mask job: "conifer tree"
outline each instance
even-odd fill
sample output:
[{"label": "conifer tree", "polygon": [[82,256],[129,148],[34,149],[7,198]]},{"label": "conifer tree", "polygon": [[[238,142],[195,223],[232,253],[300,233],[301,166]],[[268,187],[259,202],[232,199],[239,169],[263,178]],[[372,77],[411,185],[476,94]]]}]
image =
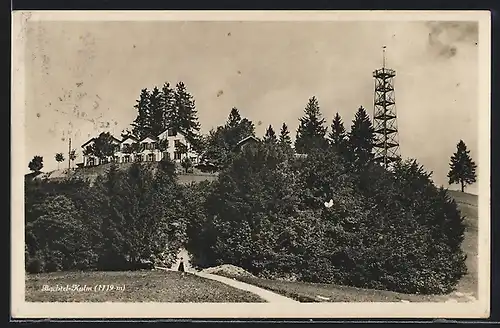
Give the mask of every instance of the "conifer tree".
[{"label": "conifer tree", "polygon": [[351,128],[349,135],[349,144],[350,150],[356,159],[366,161],[374,157],[372,153],[375,135],[374,134],[374,129],[369,117],[365,109],[361,106],[356,113]]},{"label": "conifer tree", "polygon": [[471,150],[467,150],[466,144],[461,139],[457,145],[457,150],[451,157],[450,170],[447,176],[449,179],[449,184],[459,183],[461,186],[461,191],[463,192],[466,185],[476,182],[476,171],[477,165],[471,158],[469,154]]},{"label": "conifer tree", "polygon": [[126,208],[120,196],[120,186],[124,176],[118,169],[115,163],[112,163],[105,174],[102,183],[102,191],[105,196],[104,205],[100,209],[103,213],[100,225],[100,232],[102,239],[98,252],[98,269],[104,270],[115,269],[123,269],[125,260],[122,255],[123,253],[123,237],[120,230],[124,223],[122,211]]},{"label": "conifer tree", "polygon": [[283,123],[283,124],[280,131],[279,141],[280,145],[285,146],[291,147],[292,143],[290,135],[290,133],[286,124],[287,123]]},{"label": "conifer tree", "polygon": [[170,83],[166,82],[162,87],[161,94],[161,105],[163,109],[163,120],[164,128],[177,128],[176,125],[179,120],[178,111],[177,113],[175,94],[175,90],[171,88]]},{"label": "conifer tree", "polygon": [[234,107],[231,110],[226,123],[226,128],[229,129],[235,128],[240,124],[241,120],[242,119],[238,109]]},{"label": "conifer tree", "polygon": [[228,119],[224,127],[224,134],[225,142],[232,151],[236,145],[244,138],[251,136],[255,136],[255,128],[253,122],[252,122],[246,118],[242,118],[240,114],[238,109],[233,107],[228,117]]},{"label": "conifer tree", "polygon": [[272,144],[277,144],[278,142],[278,140],[275,132],[271,125],[270,124],[268,128],[266,131],[265,135],[263,139],[265,143]]},{"label": "conifer tree", "polygon": [[331,131],[329,134],[330,144],[338,147],[342,146],[345,142],[347,135],[341,116],[337,112],[336,114],[331,125]]},{"label": "conifer tree", "polygon": [[193,136],[197,135],[200,129],[200,125],[198,121],[197,112],[195,106],[195,102],[192,95],[187,91],[185,86],[183,82],[179,82],[176,86],[175,95],[175,102],[177,114],[177,121],[172,121],[173,128],[176,130],[181,131],[185,133],[189,136]]},{"label": "conifer tree", "polygon": [[232,108],[227,120],[223,126],[218,126],[217,129],[212,129],[206,137],[205,144],[205,151],[202,159],[212,162],[220,168],[226,166],[230,161],[232,153],[236,148],[236,144],[244,138],[250,136],[255,136],[255,127],[252,121],[251,121],[246,118],[242,118],[237,108]]},{"label": "conifer tree", "polygon": [[323,149],[326,145],[326,138],[325,140],[326,128],[324,125],[325,121],[321,114],[318,101],[314,95],[309,100],[304,112],[304,116],[300,118],[300,123],[297,132],[295,143],[295,148],[298,153],[306,154],[315,149]]},{"label": "conifer tree", "polygon": [[149,133],[155,136],[162,132],[164,129],[164,108],[162,103],[163,101],[161,91],[155,86],[149,95],[149,109],[150,125],[150,129]]},{"label": "conifer tree", "polygon": [[139,138],[143,138],[145,136],[150,132],[151,128],[150,102],[150,93],[147,88],[143,88],[141,92],[140,96],[138,100],[136,100],[136,104],[134,107],[138,112],[137,116],[132,125],[133,129],[132,128],[132,133]]}]

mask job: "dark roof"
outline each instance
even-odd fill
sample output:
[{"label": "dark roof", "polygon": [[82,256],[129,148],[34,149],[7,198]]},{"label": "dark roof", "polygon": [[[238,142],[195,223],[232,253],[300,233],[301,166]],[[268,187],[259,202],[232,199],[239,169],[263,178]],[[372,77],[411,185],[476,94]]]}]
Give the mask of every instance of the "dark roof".
[{"label": "dark roof", "polygon": [[255,142],[259,142],[259,139],[253,136],[249,136],[241,140],[237,143],[237,147],[238,146],[247,142],[251,140],[254,140]]},{"label": "dark roof", "polygon": [[147,135],[140,140],[139,142],[141,142],[147,138],[150,138],[154,140],[158,140],[157,136],[155,136],[151,134],[149,135]]},{"label": "dark roof", "polygon": [[81,146],[83,148],[84,147],[91,142],[95,140],[95,138],[92,138],[89,140]]},{"label": "dark roof", "polygon": [[113,139],[119,143],[121,143],[121,141],[115,137],[113,136],[111,136]]},{"label": "dark roof", "polygon": [[136,141],[138,141],[138,137],[137,139],[136,137],[132,135],[128,135],[124,137],[123,138],[121,142],[123,142],[127,140],[128,139],[132,139]]},{"label": "dark roof", "polygon": [[[182,131],[178,130],[177,129],[176,133],[181,134],[186,137],[187,137],[187,134]],[[169,130],[170,130],[170,128],[167,128],[163,129],[159,134],[158,132],[158,136],[163,133]]]},{"label": "dark roof", "polygon": [[[91,142],[95,140],[96,138],[94,137],[92,138],[86,142],[81,146],[82,148],[89,144]],[[115,141],[119,143],[123,142],[121,141],[115,137],[111,135],[111,138]],[[101,133],[99,134],[101,135],[105,133],[103,132]]]}]

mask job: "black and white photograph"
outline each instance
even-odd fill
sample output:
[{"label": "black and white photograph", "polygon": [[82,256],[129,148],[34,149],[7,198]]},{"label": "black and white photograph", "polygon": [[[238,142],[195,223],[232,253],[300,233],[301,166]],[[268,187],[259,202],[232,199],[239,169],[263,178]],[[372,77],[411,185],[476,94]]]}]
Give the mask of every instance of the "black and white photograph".
[{"label": "black and white photograph", "polygon": [[151,12],[13,11],[12,132],[12,316],[61,318],[88,317],[225,318],[246,317],[345,317],[434,317],[489,317],[490,287],[490,12],[341,12],[319,11]]}]

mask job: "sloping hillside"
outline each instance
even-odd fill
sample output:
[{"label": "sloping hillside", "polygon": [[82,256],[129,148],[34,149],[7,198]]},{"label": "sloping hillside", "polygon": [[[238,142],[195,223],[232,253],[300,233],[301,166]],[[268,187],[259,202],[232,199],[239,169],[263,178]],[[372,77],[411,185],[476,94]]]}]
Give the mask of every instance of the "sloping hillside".
[{"label": "sloping hillside", "polygon": [[466,264],[467,264],[468,271],[467,275],[462,278],[457,287],[457,290],[463,293],[473,293],[473,295],[477,297],[478,280],[478,273],[477,269],[478,265],[477,257],[478,251],[478,196],[476,195],[465,193],[458,191],[449,191],[450,196],[454,198],[463,216],[465,216],[465,222],[466,226],[465,237],[463,244],[463,249],[467,256]]},{"label": "sloping hillside", "polygon": [[[74,177],[88,179],[92,182],[100,175],[105,173],[111,164],[104,164],[92,167],[86,167],[68,170],[68,169],[55,170],[50,172],[42,173],[37,175],[29,174],[25,178],[46,179],[54,181],[68,179],[66,178]],[[193,168],[192,173],[184,173],[182,168],[178,167],[178,181],[182,184],[188,184],[194,182],[198,182],[206,180],[213,180],[217,179],[217,174],[200,172],[202,171]],[[120,163],[117,167],[121,170],[127,170],[133,163]],[[154,169],[157,167],[158,163],[144,163],[144,165],[152,165]]]}]

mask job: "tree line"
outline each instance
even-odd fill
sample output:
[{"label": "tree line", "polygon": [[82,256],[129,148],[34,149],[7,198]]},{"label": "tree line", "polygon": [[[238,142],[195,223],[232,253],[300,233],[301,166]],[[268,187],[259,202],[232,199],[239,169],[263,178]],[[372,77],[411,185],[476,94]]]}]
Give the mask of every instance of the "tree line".
[{"label": "tree line", "polygon": [[[308,282],[330,283],[411,293],[448,293],[466,272],[465,255],[461,248],[465,226],[457,205],[444,188],[435,186],[429,173],[415,160],[399,160],[390,172],[375,162],[371,153],[373,145],[373,128],[364,107],[359,108],[347,133],[339,113],[335,115],[328,137],[317,99],[313,97],[309,101],[300,120],[294,147],[286,124],[282,125],[278,136],[270,125],[262,140],[241,150],[236,145],[243,137],[256,134],[253,123],[233,107],[225,124],[214,129],[201,140],[206,156],[220,165],[218,180],[184,186],[178,182],[174,164],[167,159],[157,163],[134,163],[127,168],[112,164],[94,183],[78,178],[70,178],[60,182],[29,179],[25,181],[26,231],[26,269],[30,272],[69,270],[123,270],[140,267],[143,261],[166,265],[172,262],[180,247],[186,247],[193,256],[193,264],[201,268],[227,263],[240,266],[258,276],[274,279],[291,279]],[[464,144],[460,142],[450,164],[450,172],[462,170],[475,177],[475,167]],[[473,180],[451,172],[448,178],[464,185]],[[30,168],[43,163],[43,158],[38,157],[29,164]],[[296,156],[295,152],[304,153],[308,156]]]},{"label": "tree line", "polygon": [[[231,157],[237,149],[236,145],[245,137],[255,136],[255,126],[250,119],[242,117],[236,106],[231,109],[226,123],[210,130],[205,136],[200,133],[200,125],[194,98],[181,80],[173,87],[166,81],[161,87],[155,86],[150,90],[143,88],[134,106],[137,115],[129,130],[122,131],[122,137],[132,135],[140,139],[149,135],[157,135],[167,129],[184,133],[203,162],[208,162],[220,170],[227,166]],[[341,117],[337,111],[332,121],[329,134],[326,121],[321,112],[318,99],[313,95],[308,101],[304,110],[304,115],[300,118],[293,147],[288,126],[283,122],[278,138],[273,127],[269,124],[263,139],[268,140],[278,139],[284,147],[292,147],[295,153],[306,154],[314,150],[334,146],[343,154],[361,158],[373,158],[374,130],[369,115],[361,105],[356,113],[349,132],[345,128]],[[470,156],[470,152],[464,142],[460,139],[455,153],[451,156],[448,177],[449,184],[459,183],[463,192],[468,184],[476,183],[476,170],[477,166]],[[83,155],[93,155],[102,160],[114,155],[116,150],[110,132],[100,133],[92,145],[87,146],[83,151]],[[43,159],[39,156],[35,156],[28,166],[35,173],[41,170]],[[186,172],[194,165],[186,155],[181,163]],[[187,147],[180,143],[176,151],[183,155],[187,154]],[[65,161],[64,153],[56,153],[55,158],[58,164]],[[70,162],[74,162],[76,155],[74,148],[68,155]],[[140,151],[138,144],[132,144],[129,153]],[[157,148],[164,151],[168,145],[160,143]]]}]

